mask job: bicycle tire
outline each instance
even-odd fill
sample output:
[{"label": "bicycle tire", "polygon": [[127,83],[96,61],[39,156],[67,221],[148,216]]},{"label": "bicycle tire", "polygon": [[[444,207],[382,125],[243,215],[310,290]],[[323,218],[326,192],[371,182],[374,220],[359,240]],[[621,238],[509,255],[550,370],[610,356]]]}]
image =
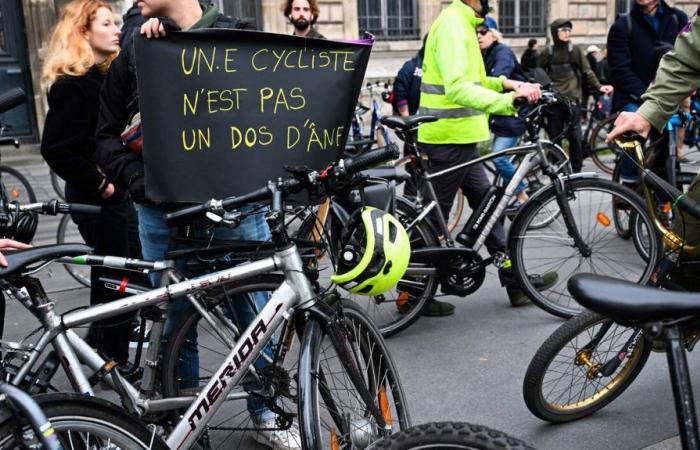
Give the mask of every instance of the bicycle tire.
[{"label": "bicycle tire", "polygon": [[[35,203],[37,200],[35,193],[31,184],[24,175],[14,168],[6,165],[0,165],[0,178],[7,192],[8,197],[8,201],[17,201],[22,204],[31,203]],[[14,177],[16,181],[12,181]]]},{"label": "bicycle tire", "polygon": [[58,176],[51,168],[49,174],[52,187],[57,196],[62,200],[65,201],[65,181]]},{"label": "bicycle tire", "polygon": [[613,125],[618,115],[619,114],[613,114],[597,124],[593,131],[589,141],[589,146],[591,153],[591,159],[600,170],[609,175],[612,175],[614,170],[616,157],[611,163],[602,159],[601,152],[610,151],[612,147],[604,143],[605,137]]},{"label": "bicycle tire", "polygon": [[[164,348],[160,373],[163,396],[166,398],[184,395],[197,395],[209,380],[213,370],[218,368],[232,348],[216,335],[216,331],[205,321],[197,310],[192,307],[188,307],[173,326],[173,331]],[[215,449],[226,444],[227,448],[263,449],[268,447],[257,442],[255,434],[255,424],[243,401],[238,398],[227,401],[212,418],[207,427],[208,433],[207,437]],[[275,274],[265,274],[213,291],[207,296],[206,307],[210,311],[220,308],[219,314],[213,313],[216,327],[230,330],[229,316],[225,316],[224,291],[229,295],[249,294],[255,292],[273,293],[282,283],[285,277]],[[274,402],[276,406],[289,413],[296,415],[296,375],[298,358],[290,351],[283,362],[272,370],[274,378],[271,385],[266,391],[274,392]],[[192,331],[196,332],[198,371],[196,379],[184,379],[179,373],[182,350],[187,347]],[[243,380],[240,385],[233,388],[232,394],[242,394],[245,389]],[[277,342],[281,340],[277,336],[273,341]],[[277,430],[284,431],[284,427]]]},{"label": "bicycle tire", "polygon": [[[59,439],[65,449],[75,448],[70,445],[73,433],[82,431],[88,433],[88,441],[97,437],[108,441],[111,449],[121,448],[131,450],[144,449],[167,449],[166,445],[156,433],[142,425],[137,418],[132,416],[108,401],[93,397],[88,397],[78,394],[42,394],[33,398],[39,404],[49,420]],[[0,424],[0,449],[27,448],[27,442],[14,443],[15,434],[11,431],[16,429],[18,425],[12,415],[5,415]],[[24,433],[31,433],[29,426],[23,420],[19,425]],[[27,436],[22,436],[23,442]]]},{"label": "bicycle tire", "polygon": [[[628,363],[617,368],[610,377],[610,383],[605,384],[598,390],[574,404],[554,404],[546,399],[542,387],[553,380],[545,381],[549,369],[555,360],[568,346],[572,346],[577,356],[590,342],[594,334],[587,331],[612,320],[591,311],[586,311],[565,322],[542,344],[533,357],[526,372],[523,385],[523,394],[526,405],[531,412],[540,419],[555,423],[570,422],[592,414],[607,405],[624,392],[640,373],[649,357],[652,345],[643,337],[637,341],[631,355],[627,358]],[[565,360],[574,360],[574,365],[582,369],[587,380],[586,365],[578,362],[576,356],[565,356]],[[620,350],[610,343],[610,358],[617,358]],[[604,334],[612,339],[616,336],[617,328],[612,328]],[[598,347],[606,340],[602,340],[589,358],[602,354]],[[562,373],[562,377],[570,373],[566,368],[556,372]],[[587,388],[585,383],[582,391],[584,396]],[[618,337],[622,338],[625,334],[619,333]],[[596,364],[604,361],[595,359]],[[574,370],[570,371],[573,379]],[[620,327],[614,323],[612,327]]]},{"label": "bicycle tire", "polygon": [[[363,448],[380,438],[375,422],[367,412],[369,407],[359,396],[353,383],[347,378],[345,386],[341,377],[348,375],[342,365],[338,366],[340,359],[332,345],[325,341],[326,330],[320,322],[314,319],[307,321],[304,329],[299,359],[299,419],[303,448],[341,448],[332,446],[344,444],[343,448]],[[356,360],[348,364],[357,364],[374,403],[373,407],[379,408],[393,432],[410,427],[410,418],[404,393],[393,361],[379,331],[361,309],[348,300],[342,299],[344,327]],[[339,419],[351,429],[350,433],[342,433],[343,428],[338,424]],[[337,399],[333,398],[332,388],[340,385]],[[325,374],[332,374],[332,384],[327,384]],[[327,352],[334,354],[322,361]],[[335,412],[336,420],[331,417]]]},{"label": "bicycle tire", "polygon": [[502,432],[480,425],[458,422],[433,422],[414,426],[391,435],[376,442],[367,450],[407,450],[450,449],[499,450],[530,450],[534,449],[525,443]]},{"label": "bicycle tire", "polygon": [[[89,288],[91,285],[91,280],[90,276],[91,270],[89,266],[84,266],[65,264],[63,266],[70,276],[79,283],[84,286]],[[66,242],[66,235],[68,228],[72,221],[70,214],[64,214],[59,221],[56,238],[58,244],[62,244]],[[84,242],[82,236],[80,236],[78,240],[82,243]]]},{"label": "bicycle tire", "polygon": [[[651,274],[660,251],[660,243],[651,219],[641,198],[628,188],[608,180],[588,177],[564,178],[564,193],[574,222],[590,254],[583,253],[575,246],[565,223],[568,215],[564,213],[545,229],[533,230],[528,225],[546,209],[560,208],[556,198],[557,187],[553,184],[530,199],[514,222],[509,235],[509,252],[513,265],[513,270],[520,287],[531,300],[542,309],[556,316],[568,318],[583,310],[568,292],[565,285],[574,273],[585,272],[600,273],[640,283],[646,282]],[[639,254],[634,242],[619,238],[616,231],[611,235],[611,218],[612,204],[617,202],[629,205],[630,211],[635,211],[638,217],[636,221],[650,232],[648,256]],[[552,285],[538,291],[533,284],[532,276],[540,274],[547,269],[559,275]]]}]

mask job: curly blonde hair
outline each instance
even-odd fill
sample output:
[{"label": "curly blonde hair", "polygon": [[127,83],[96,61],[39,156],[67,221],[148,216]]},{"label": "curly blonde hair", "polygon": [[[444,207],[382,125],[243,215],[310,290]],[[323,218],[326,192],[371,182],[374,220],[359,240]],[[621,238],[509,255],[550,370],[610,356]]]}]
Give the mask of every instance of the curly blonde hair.
[{"label": "curly blonde hair", "polygon": [[[100,8],[106,8],[112,12],[111,6],[103,0],[74,0],[66,5],[51,37],[46,59],[44,63],[41,82],[43,87],[47,88],[62,76],[81,76],[88,72],[96,63],[93,51],[89,43],[84,37],[84,33],[90,29],[90,25]],[[118,51],[114,51],[99,67],[106,71],[112,61],[117,57]]]}]

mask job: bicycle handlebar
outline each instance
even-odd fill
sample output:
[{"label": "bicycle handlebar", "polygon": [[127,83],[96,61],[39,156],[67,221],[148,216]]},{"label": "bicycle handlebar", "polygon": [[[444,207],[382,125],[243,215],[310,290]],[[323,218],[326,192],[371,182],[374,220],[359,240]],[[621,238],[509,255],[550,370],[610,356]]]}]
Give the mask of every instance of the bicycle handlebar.
[{"label": "bicycle handlebar", "polygon": [[26,95],[24,91],[20,88],[15,88],[0,94],[0,113],[3,113],[17,106],[26,102]]},{"label": "bicycle handlebar", "polygon": [[54,199],[43,203],[34,203],[21,205],[11,204],[8,205],[9,209],[15,209],[19,206],[19,212],[36,212],[47,215],[53,215],[70,213],[74,213],[95,215],[101,213],[101,207],[99,206],[85,204],[69,203],[60,202]]},{"label": "bicycle handlebar", "polygon": [[[278,184],[278,188],[284,192],[295,193],[306,187],[311,187],[321,181],[326,181],[346,175],[353,175],[378,163],[397,158],[400,154],[398,147],[394,144],[389,146],[371,151],[357,157],[342,159],[337,163],[330,166],[320,174],[313,172],[308,173],[308,180],[301,180],[297,178],[289,178]],[[213,199],[201,204],[191,206],[167,213],[163,217],[166,222],[172,222],[201,215],[207,212],[221,212],[251,203],[270,199],[272,192],[268,186],[240,196],[219,200]]]}]

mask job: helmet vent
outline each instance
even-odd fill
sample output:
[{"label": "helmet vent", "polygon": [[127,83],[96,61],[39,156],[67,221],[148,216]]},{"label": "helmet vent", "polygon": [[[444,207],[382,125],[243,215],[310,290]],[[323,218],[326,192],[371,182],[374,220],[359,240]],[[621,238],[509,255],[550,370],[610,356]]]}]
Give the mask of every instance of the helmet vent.
[{"label": "helmet vent", "polygon": [[398,229],[394,223],[390,222],[388,222],[389,234],[389,241],[393,243],[395,242],[397,237],[398,231]]}]

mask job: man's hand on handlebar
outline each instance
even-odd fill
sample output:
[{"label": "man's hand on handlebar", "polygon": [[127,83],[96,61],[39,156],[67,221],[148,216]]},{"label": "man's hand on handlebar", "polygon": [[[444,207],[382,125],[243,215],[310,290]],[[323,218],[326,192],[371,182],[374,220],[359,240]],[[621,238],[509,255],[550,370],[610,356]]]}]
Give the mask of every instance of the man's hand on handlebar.
[{"label": "man's hand on handlebar", "polygon": [[541,88],[539,84],[515,81],[507,79],[503,83],[504,90],[514,91],[514,100],[518,98],[524,98],[529,103],[535,103],[542,97]]},{"label": "man's hand on handlebar", "polygon": [[628,132],[634,132],[646,138],[650,131],[652,126],[651,123],[638,113],[628,112],[622,112],[616,120],[614,129],[607,135],[606,142],[609,143],[615,139]]},{"label": "man's hand on handlebar", "polygon": [[[10,239],[0,239],[0,251],[13,250],[23,250],[32,247],[30,245]],[[8,263],[4,255],[0,252],[0,266],[7,267]]]}]

